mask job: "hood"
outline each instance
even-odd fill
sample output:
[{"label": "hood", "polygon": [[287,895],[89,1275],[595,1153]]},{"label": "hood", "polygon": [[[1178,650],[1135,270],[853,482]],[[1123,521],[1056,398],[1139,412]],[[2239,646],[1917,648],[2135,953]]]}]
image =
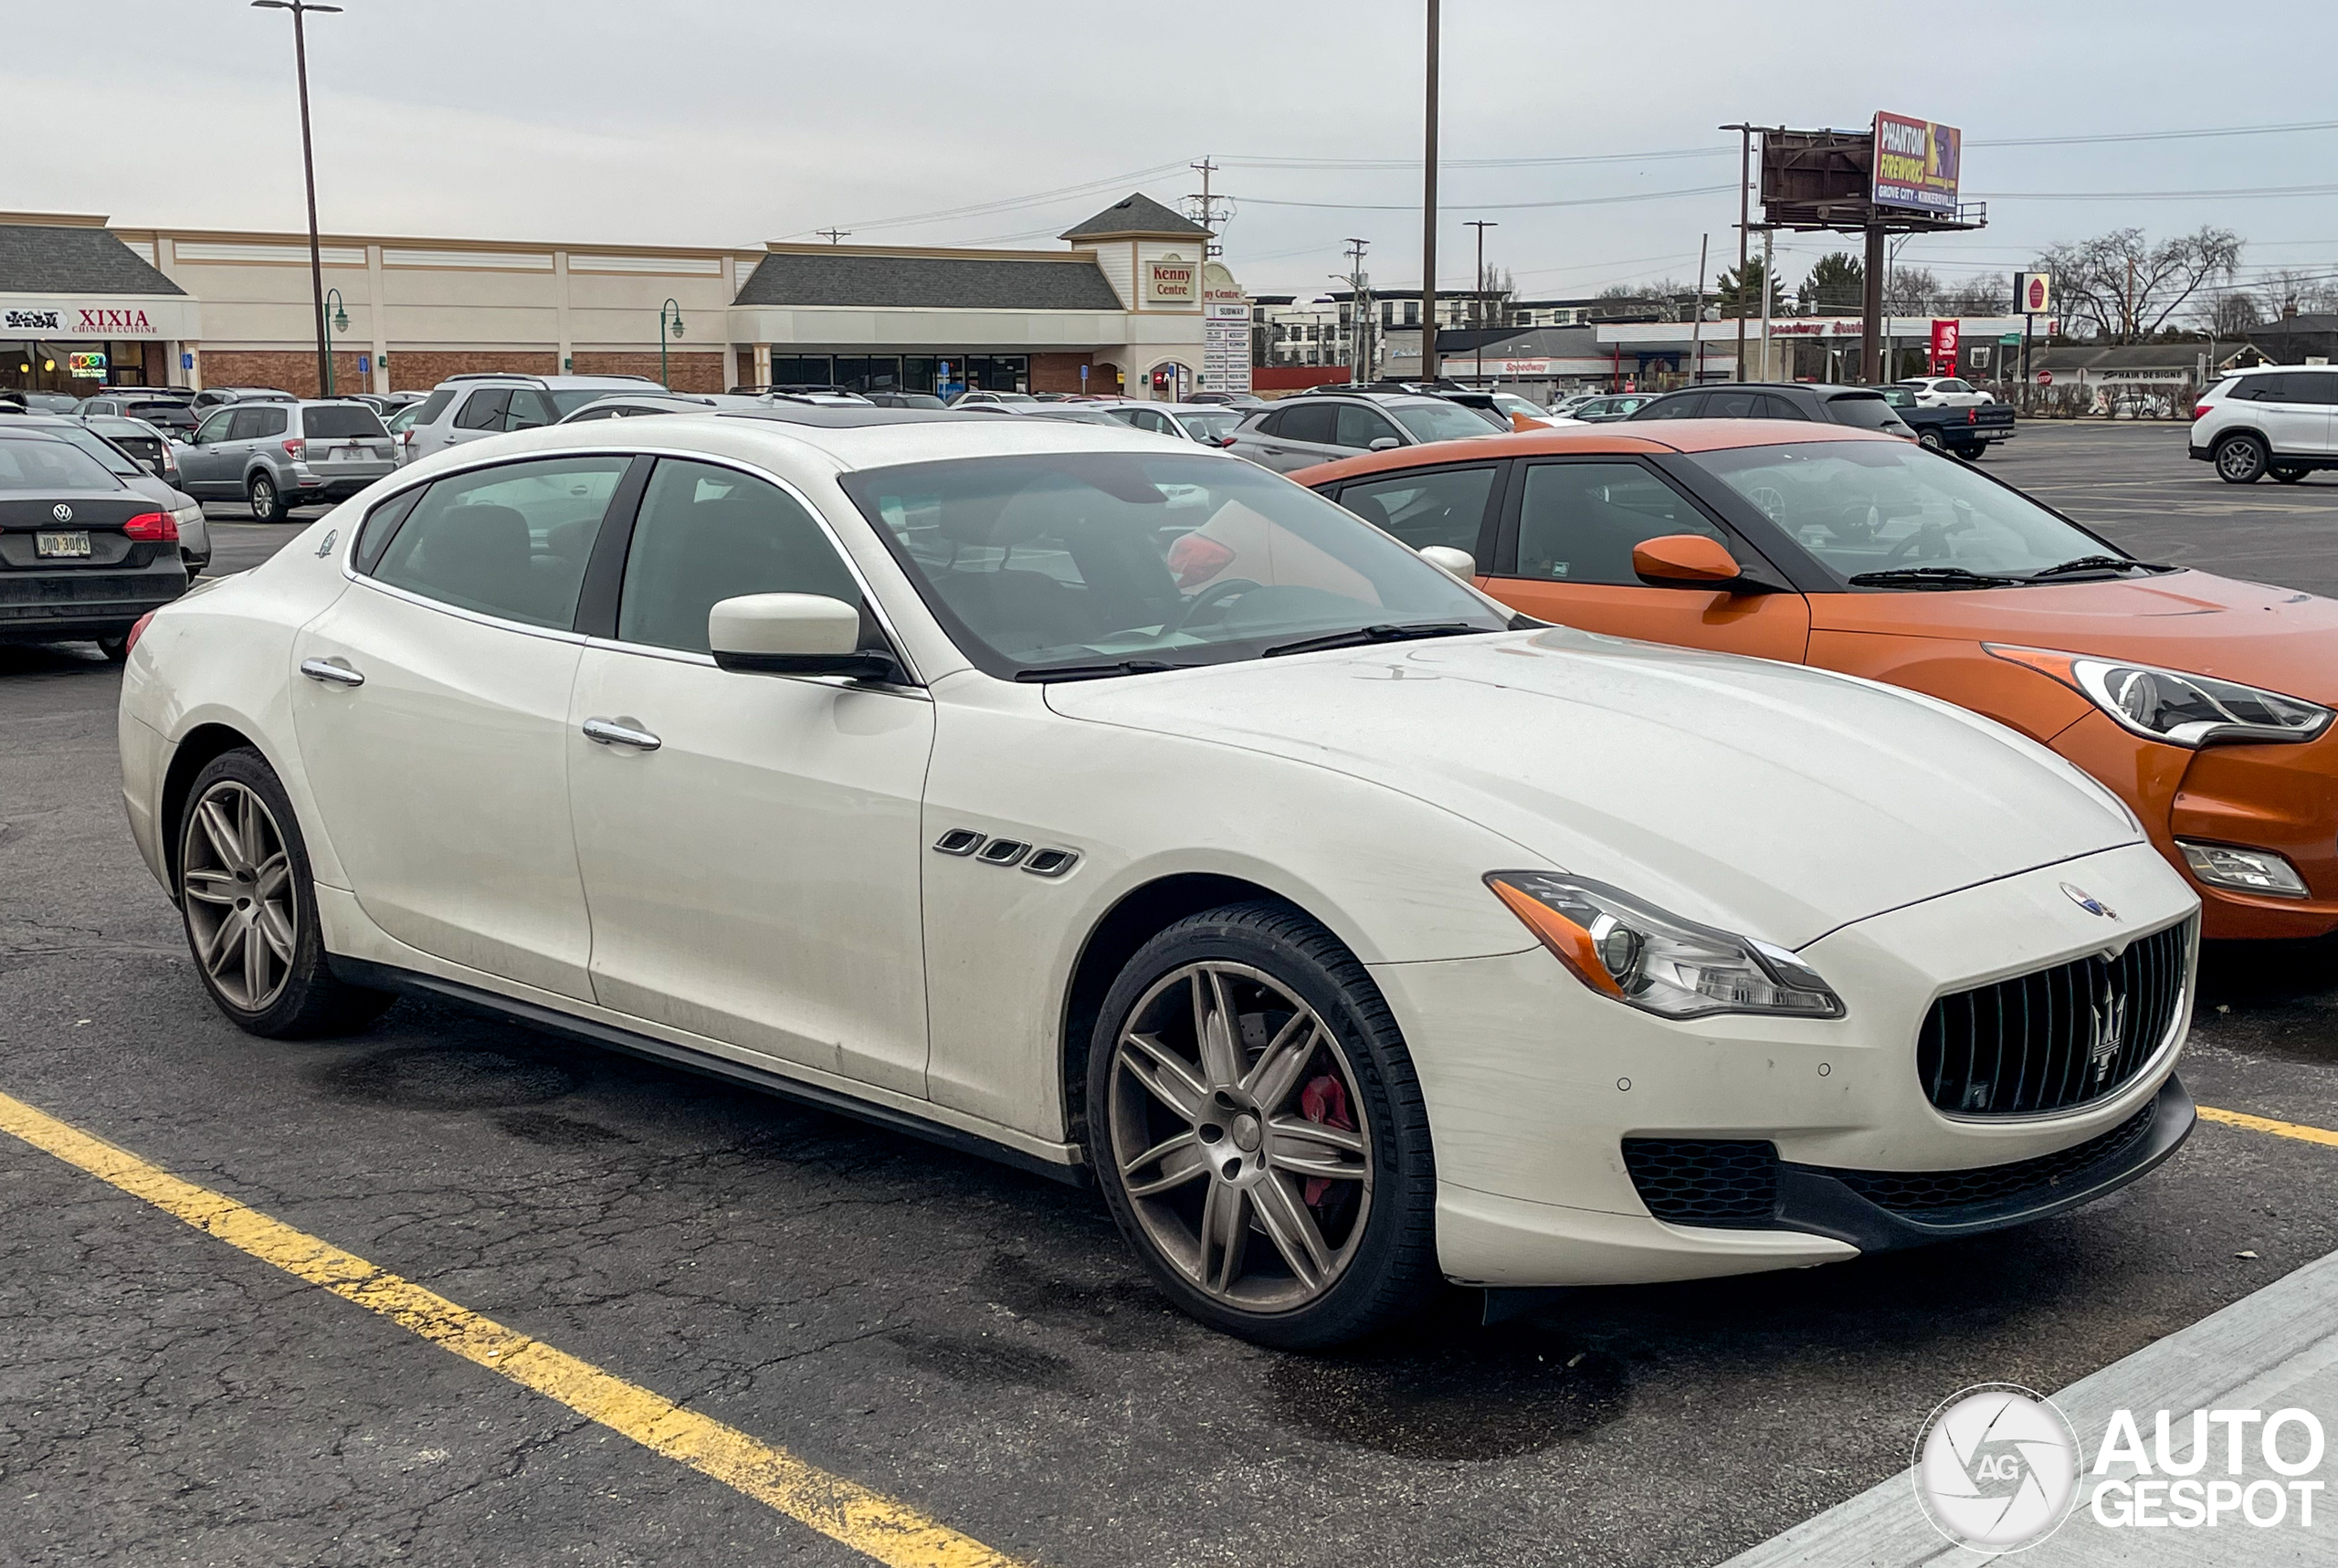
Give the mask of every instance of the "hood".
[{"label": "hood", "polygon": [[1519,845],[1524,866],[1545,865],[1608,881],[1687,916],[1796,948],[1852,921],[2015,873],[2143,838],[2131,814],[2094,781],[2014,732],[1952,707],[1860,679],[1785,665],[1556,629],[1370,647],[1045,688],[1050,707],[1069,717],[1238,745],[1372,780],[1469,818]]},{"label": "hood", "polygon": [[1814,630],[1964,638],[2122,658],[2237,681],[2327,704],[2338,704],[2338,600],[2187,570],[2158,577],[1983,590],[1811,595]]}]

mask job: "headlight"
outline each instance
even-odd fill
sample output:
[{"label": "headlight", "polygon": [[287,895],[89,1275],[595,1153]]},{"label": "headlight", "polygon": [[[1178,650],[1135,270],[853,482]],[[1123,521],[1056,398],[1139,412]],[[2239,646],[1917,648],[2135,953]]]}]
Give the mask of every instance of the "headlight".
[{"label": "headlight", "polygon": [[1840,1017],[1846,1010],[1840,999],[1813,970],[1782,949],[1678,918],[1600,882],[1551,872],[1504,871],[1487,874],[1487,885],[1564,965],[1591,989],[1621,1003],[1668,1017],[1688,1018],[1720,1013],[1775,1014],[1812,1017]]},{"label": "headlight", "polygon": [[2081,692],[2123,728],[2146,738],[2191,749],[2220,742],[2304,742],[2319,738],[2331,725],[2334,714],[2331,709],[2303,700],[2206,676],[2092,657],[1985,643],[1983,647],[1996,657],[2038,670]]}]

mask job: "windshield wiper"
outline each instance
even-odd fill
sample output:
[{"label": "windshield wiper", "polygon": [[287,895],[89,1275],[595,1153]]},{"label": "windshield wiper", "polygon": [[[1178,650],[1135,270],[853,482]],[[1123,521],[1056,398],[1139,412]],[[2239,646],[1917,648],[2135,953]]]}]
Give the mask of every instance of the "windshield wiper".
[{"label": "windshield wiper", "polygon": [[1176,663],[1154,659],[1128,659],[1111,663],[1048,667],[1017,670],[1013,679],[1019,682],[1093,679],[1197,668],[1201,666],[1191,663]]},{"label": "windshield wiper", "polygon": [[2033,582],[2087,571],[2136,569],[2154,573],[2176,570],[2172,566],[2098,553],[2066,561],[2028,574],[2027,580]]},{"label": "windshield wiper", "polygon": [[1439,637],[1475,634],[1491,629],[1461,621],[1429,623],[1382,624],[1302,639],[1266,648],[1260,657],[1271,658],[1319,650]]},{"label": "windshield wiper", "polygon": [[2030,579],[2007,575],[1980,574],[1957,566],[1923,566],[1880,570],[1852,574],[1846,580],[1854,586],[1956,587],[2016,585]]}]

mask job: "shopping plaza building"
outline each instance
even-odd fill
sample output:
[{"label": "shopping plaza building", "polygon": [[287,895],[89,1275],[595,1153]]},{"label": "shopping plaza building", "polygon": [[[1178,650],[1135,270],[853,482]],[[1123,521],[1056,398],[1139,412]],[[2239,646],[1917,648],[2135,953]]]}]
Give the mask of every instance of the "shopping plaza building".
[{"label": "shopping plaza building", "polygon": [[[758,249],[547,244],[333,234],[321,237],[321,266],[335,387],[341,391],[424,389],[458,372],[637,374],[697,392],[795,383],[855,389],[1084,391],[1172,400],[1204,387],[1248,387],[1248,307],[1231,276],[1206,256],[1209,232],[1148,197],[1134,194],[1062,234],[1062,250],[958,249],[770,243]],[[310,248],[306,235],[130,227],[100,216],[0,213],[0,386],[92,394],[101,385],[267,385],[312,396],[319,389]]]}]

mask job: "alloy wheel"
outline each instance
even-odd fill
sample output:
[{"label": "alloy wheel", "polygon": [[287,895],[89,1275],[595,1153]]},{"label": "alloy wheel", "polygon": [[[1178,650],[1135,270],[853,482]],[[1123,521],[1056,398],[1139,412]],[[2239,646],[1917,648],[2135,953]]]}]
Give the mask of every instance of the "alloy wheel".
[{"label": "alloy wheel", "polygon": [[1164,1258],[1211,1300],[1248,1313],[1292,1311],[1322,1298],[1337,1283],[1364,1240],[1372,1205],[1374,1162],[1370,1132],[1361,1126],[1364,1100],[1345,1056],[1319,1014],[1264,971],[1227,961],[1184,965],[1159,980],[1131,1010],[1114,1047],[1109,1098],[1109,1150],[1137,1224]]},{"label": "alloy wheel", "polygon": [[277,498],[272,483],[263,476],[253,479],[250,486],[249,503],[256,519],[259,521],[273,521],[277,512]]},{"label": "alloy wheel", "polygon": [[2234,482],[2249,482],[2259,478],[2265,465],[2264,455],[2254,441],[2244,437],[2229,441],[2217,452],[2216,464],[2221,477]]},{"label": "alloy wheel", "polygon": [[186,921],[196,959],[218,993],[236,1008],[251,1014],[264,1011],[281,994],[290,976],[299,927],[290,859],[281,828],[265,802],[251,788],[232,780],[221,780],[205,792],[190,812],[183,856],[182,889]]}]

